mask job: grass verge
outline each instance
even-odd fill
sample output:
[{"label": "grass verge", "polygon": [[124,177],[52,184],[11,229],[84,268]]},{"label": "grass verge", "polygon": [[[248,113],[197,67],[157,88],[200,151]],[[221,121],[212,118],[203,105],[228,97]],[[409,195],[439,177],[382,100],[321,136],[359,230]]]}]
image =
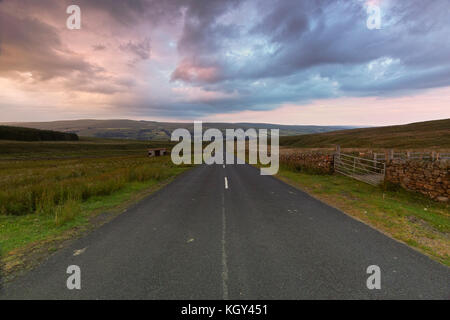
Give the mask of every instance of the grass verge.
[{"label": "grass verge", "polygon": [[[36,161],[32,162],[25,161],[4,163],[0,168],[8,166],[9,170],[0,170],[0,186],[4,182],[3,207],[3,214],[0,214],[0,251],[3,268],[3,281],[7,280],[24,270],[34,266],[51,253],[64,246],[66,242],[108,221],[123,211],[128,206],[165,185],[178,175],[187,170],[191,166],[176,166],[172,164],[169,157],[165,157],[149,159],[141,156],[113,157],[99,159],[59,160]],[[48,201],[49,190],[52,194],[51,201]],[[45,211],[40,204],[44,199]],[[34,191],[29,193],[29,187]]]},{"label": "grass verge", "polygon": [[320,175],[293,171],[281,165],[277,177],[286,182],[305,191],[315,197],[335,207],[392,237],[413,247],[445,265],[450,266],[450,213],[448,205],[434,202],[419,194],[406,191],[402,189],[392,190],[381,187],[376,187],[339,175]]}]

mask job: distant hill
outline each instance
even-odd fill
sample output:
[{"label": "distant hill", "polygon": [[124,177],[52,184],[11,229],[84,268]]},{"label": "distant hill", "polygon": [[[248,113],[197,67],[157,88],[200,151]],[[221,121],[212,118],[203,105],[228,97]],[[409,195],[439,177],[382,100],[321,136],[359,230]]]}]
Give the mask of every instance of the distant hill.
[{"label": "distant hill", "polygon": [[73,133],[58,132],[54,131],[46,130],[42,130],[22,127],[6,126],[0,126],[0,140],[30,141],[76,141],[79,139],[77,135]]},{"label": "distant hill", "polygon": [[433,148],[450,149],[450,119],[421,122],[404,125],[343,130],[332,132],[285,137],[280,138],[280,145],[284,146],[309,148],[322,147],[332,147],[339,144],[341,147],[356,148],[397,148],[402,149],[411,148]]},{"label": "distant hill", "polygon": [[[178,128],[185,128],[193,132],[193,123],[179,123],[146,121],[124,120],[69,120],[67,121],[41,122],[5,123],[8,125],[14,125],[31,128],[60,131],[65,132],[74,132],[80,136],[104,138],[146,140],[170,140],[171,132]],[[211,128],[216,128],[221,130],[241,128],[245,130],[249,128],[262,129],[279,128],[281,136],[326,132],[345,129],[351,127],[337,126],[314,126],[292,125],[283,125],[252,123],[203,123],[204,130]]]}]

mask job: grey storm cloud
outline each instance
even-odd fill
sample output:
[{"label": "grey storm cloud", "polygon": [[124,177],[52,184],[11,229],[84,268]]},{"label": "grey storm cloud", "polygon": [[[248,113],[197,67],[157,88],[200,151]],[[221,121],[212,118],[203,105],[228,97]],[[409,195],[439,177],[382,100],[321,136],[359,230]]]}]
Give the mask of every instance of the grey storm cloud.
[{"label": "grey storm cloud", "polygon": [[[139,32],[137,40],[119,39],[119,49],[131,53],[138,61],[151,59],[152,44],[150,36],[133,27],[140,23],[148,23],[152,28],[177,22],[181,23],[181,35],[175,40],[179,59],[171,71],[170,84],[182,84],[210,92],[224,93],[224,97],[207,101],[193,98],[183,102],[154,102],[144,97],[136,97],[136,110],[171,116],[197,116],[203,114],[241,110],[261,110],[275,108],[284,102],[303,103],[318,99],[346,96],[370,96],[397,95],[450,85],[450,6],[448,0],[410,0],[406,1],[380,0],[382,17],[380,30],[369,30],[365,24],[368,18],[364,0],[320,0],[310,1],[288,0],[279,1],[265,0],[78,0],[77,4],[84,10],[96,10],[110,16],[111,27],[129,28],[130,33]],[[32,18],[8,16],[0,11],[0,75],[13,70],[33,71],[43,79],[54,77],[76,69],[88,77],[102,71],[98,67],[87,62],[80,56],[64,49],[54,27]],[[9,63],[2,54],[2,45],[19,47],[25,58],[19,63]],[[79,87],[94,91],[113,92],[123,87],[123,81],[116,80],[111,86],[95,85],[89,81]],[[73,1],[42,0],[47,6],[69,4]],[[106,50],[104,45],[92,44],[94,51]],[[36,5],[36,1],[16,0],[27,5]],[[79,76],[71,78],[72,83],[79,80]]]},{"label": "grey storm cloud", "polygon": [[[173,72],[173,79],[224,92],[235,90],[241,92],[237,99],[209,102],[214,106],[227,110],[233,110],[244,106],[251,109],[272,108],[286,102],[306,102],[312,99],[343,96],[398,95],[412,91],[450,86],[450,41],[450,12],[448,0],[426,2],[417,0],[407,1],[391,1],[388,6],[382,8],[382,29],[369,30],[366,25],[367,13],[363,1],[255,1],[256,19],[251,17],[242,25],[220,24],[221,13],[212,10],[208,16],[185,25],[183,36],[179,43],[180,54],[189,62],[191,69],[216,68],[215,77],[199,78],[183,76],[183,64]],[[245,47],[250,53],[248,57],[240,57],[243,62],[229,54],[229,45],[235,43],[237,52]],[[229,2],[229,9],[237,4]],[[211,108],[211,112],[217,112],[216,108]]]},{"label": "grey storm cloud", "polygon": [[[0,77],[24,80],[21,74],[25,74],[31,80],[35,82],[59,79],[66,89],[78,91],[109,94],[123,91],[131,86],[123,79],[106,75],[103,67],[87,61],[84,56],[68,48],[61,39],[60,30],[52,25],[31,15],[14,15],[5,10],[0,5]],[[30,5],[29,10],[33,11],[36,2],[30,2],[23,0],[23,6]],[[93,45],[94,50],[103,50],[107,47],[102,45]],[[50,0],[42,0],[41,4],[52,4]],[[35,11],[42,10],[39,6]],[[57,5],[53,8],[61,9]]]},{"label": "grey storm cloud", "polygon": [[120,45],[121,50],[130,52],[134,55],[139,59],[144,60],[146,60],[150,58],[151,45],[150,44],[150,39],[146,38],[145,39],[139,42],[135,42],[129,41],[128,43]]},{"label": "grey storm cloud", "polygon": [[47,80],[59,76],[64,76],[76,69],[91,76],[102,69],[85,61],[78,55],[63,46],[59,37],[57,29],[50,25],[29,17],[19,18],[5,13],[0,10],[0,25],[2,44],[2,52],[0,55],[0,74],[17,71],[22,72],[30,72],[41,80]]},{"label": "grey storm cloud", "polygon": [[[385,27],[380,30],[369,30],[365,25],[367,17],[365,10],[360,1],[285,1],[279,2],[263,1],[260,14],[264,17],[245,33],[233,32],[226,33],[222,30],[227,27],[219,25],[210,16],[205,24],[190,24],[185,27],[184,34],[179,44],[180,51],[187,56],[196,57],[195,64],[201,67],[214,64],[220,67],[224,77],[217,80],[243,78],[254,79],[268,77],[280,77],[297,73],[315,66],[334,64],[339,65],[348,65],[363,64],[382,57],[398,58],[408,66],[417,67],[449,62],[450,48],[447,39],[450,30],[448,1],[440,0],[427,3],[420,1],[396,2],[391,10],[396,14],[392,17],[389,12],[384,13]],[[232,41],[244,36],[250,43],[252,38],[261,37],[267,41],[267,46],[274,46],[275,50],[266,54],[254,54],[263,61],[253,61],[240,68],[234,68],[232,59],[227,59],[223,54],[224,47],[220,45],[221,41]],[[258,43],[249,49],[264,51]],[[188,42],[189,46],[184,45],[183,41]]]}]

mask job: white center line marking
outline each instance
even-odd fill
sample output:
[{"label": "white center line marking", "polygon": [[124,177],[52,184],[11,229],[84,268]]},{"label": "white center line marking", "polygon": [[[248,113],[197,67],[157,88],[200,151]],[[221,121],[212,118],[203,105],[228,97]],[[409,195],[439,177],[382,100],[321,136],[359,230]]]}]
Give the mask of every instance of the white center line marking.
[{"label": "white center line marking", "polygon": [[83,253],[84,253],[87,248],[86,246],[85,248],[77,250],[74,251],[73,256],[77,256]]},{"label": "white center line marking", "polygon": [[227,177],[224,178],[225,182],[225,189],[228,189],[228,182]]},{"label": "white center line marking", "polygon": [[228,270],[227,263],[226,244],[226,219],[225,214],[224,197],[224,193],[222,193],[222,276],[223,296],[223,300],[228,300]]}]

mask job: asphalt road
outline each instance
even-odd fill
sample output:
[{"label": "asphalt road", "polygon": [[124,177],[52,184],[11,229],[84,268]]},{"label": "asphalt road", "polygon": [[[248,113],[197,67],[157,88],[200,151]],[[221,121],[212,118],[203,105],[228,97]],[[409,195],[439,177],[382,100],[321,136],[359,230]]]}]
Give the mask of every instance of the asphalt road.
[{"label": "asphalt road", "polygon": [[[140,202],[110,222],[64,249],[54,254],[38,267],[5,286],[0,294],[0,299],[432,299],[450,299],[449,283],[450,273],[449,269],[410,248],[355,220],[341,212],[270,176],[261,176],[256,168],[245,165],[201,165],[185,173],[169,185]],[[66,286],[67,275],[66,270],[69,265],[78,265],[81,270],[81,290],[69,290]],[[372,264],[381,268],[381,289],[369,290],[365,284],[369,275],[365,271]]]}]

